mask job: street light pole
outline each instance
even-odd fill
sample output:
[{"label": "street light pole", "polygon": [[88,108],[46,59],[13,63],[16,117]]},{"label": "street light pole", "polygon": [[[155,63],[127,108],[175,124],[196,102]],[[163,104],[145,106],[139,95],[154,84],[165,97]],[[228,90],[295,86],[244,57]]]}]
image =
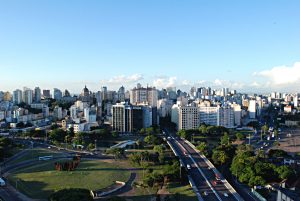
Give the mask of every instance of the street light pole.
[{"label": "street light pole", "polygon": [[251,133],[249,133],[249,145],[251,145]]}]

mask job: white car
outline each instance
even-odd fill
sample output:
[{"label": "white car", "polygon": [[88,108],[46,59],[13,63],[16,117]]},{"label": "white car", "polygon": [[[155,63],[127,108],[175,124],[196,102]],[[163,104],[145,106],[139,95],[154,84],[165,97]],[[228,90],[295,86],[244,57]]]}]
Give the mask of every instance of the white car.
[{"label": "white car", "polygon": [[222,194],[226,197],[228,197],[230,196],[226,193]]},{"label": "white car", "polygon": [[191,167],[188,163],[187,165],[187,169],[190,170],[191,168]]},{"label": "white car", "polygon": [[207,191],[204,191],[203,194],[205,196],[209,195],[208,194]]}]

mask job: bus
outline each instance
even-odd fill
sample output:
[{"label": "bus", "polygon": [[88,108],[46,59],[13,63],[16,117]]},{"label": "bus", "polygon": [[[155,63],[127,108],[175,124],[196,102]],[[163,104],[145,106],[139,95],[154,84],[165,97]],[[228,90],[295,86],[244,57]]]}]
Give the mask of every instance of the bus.
[{"label": "bus", "polygon": [[51,156],[43,156],[39,157],[39,160],[49,160],[53,159],[53,155],[49,155]]}]

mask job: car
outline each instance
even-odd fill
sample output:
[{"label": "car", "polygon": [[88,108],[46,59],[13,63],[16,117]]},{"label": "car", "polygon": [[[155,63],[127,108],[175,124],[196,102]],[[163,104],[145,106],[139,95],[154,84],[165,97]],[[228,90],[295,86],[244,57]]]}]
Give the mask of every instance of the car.
[{"label": "car", "polygon": [[217,181],[221,181],[221,179],[219,175],[217,174],[216,173],[215,177]]},{"label": "car", "polygon": [[51,146],[48,146],[48,149],[51,149]]},{"label": "car", "polygon": [[166,138],[169,140],[172,138],[170,136]]},{"label": "car", "polygon": [[191,167],[188,163],[187,165],[187,169],[190,170],[191,168]]},{"label": "car", "polygon": [[184,152],[184,155],[187,156],[187,152]]},{"label": "car", "polygon": [[227,193],[223,193],[224,197],[229,197],[229,195]]},{"label": "car", "polygon": [[205,196],[209,195],[208,194],[207,191],[204,191],[203,194]]}]

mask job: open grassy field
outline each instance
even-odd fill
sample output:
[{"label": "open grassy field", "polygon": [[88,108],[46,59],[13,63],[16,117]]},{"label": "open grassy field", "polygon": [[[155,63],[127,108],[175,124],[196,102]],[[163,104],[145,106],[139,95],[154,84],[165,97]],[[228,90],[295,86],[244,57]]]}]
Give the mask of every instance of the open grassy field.
[{"label": "open grassy field", "polygon": [[19,190],[25,194],[32,198],[40,199],[44,199],[48,197],[51,193],[57,190],[65,188],[84,188],[92,190],[101,189],[111,185],[117,180],[120,181],[127,181],[130,175],[129,171],[113,164],[100,161],[92,160],[82,160],[78,168],[74,171],[69,172],[65,171],[58,171],[54,170],[54,161],[44,163],[36,166],[23,169],[12,173],[8,178],[11,184]]}]

